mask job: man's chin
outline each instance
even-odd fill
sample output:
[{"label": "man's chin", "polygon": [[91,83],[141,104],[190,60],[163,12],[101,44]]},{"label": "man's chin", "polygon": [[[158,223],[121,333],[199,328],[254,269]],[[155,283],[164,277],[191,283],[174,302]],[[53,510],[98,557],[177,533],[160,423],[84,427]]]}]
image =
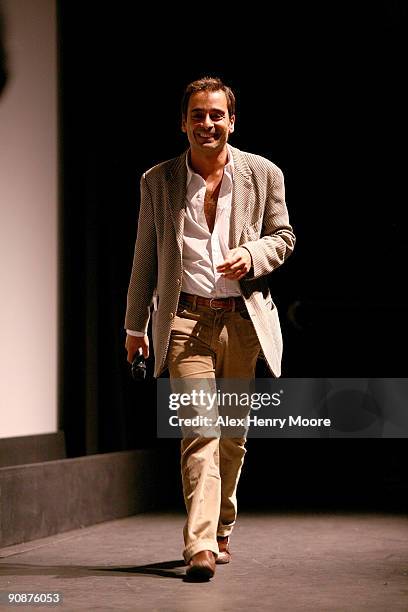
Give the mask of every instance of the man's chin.
[{"label": "man's chin", "polygon": [[203,151],[211,152],[221,151],[225,145],[225,143],[223,143],[218,140],[212,140],[214,141],[204,142],[199,144],[199,149]]},{"label": "man's chin", "polygon": [[199,140],[198,143],[201,146],[215,146],[219,144],[219,141],[215,139],[201,139],[203,140]]}]

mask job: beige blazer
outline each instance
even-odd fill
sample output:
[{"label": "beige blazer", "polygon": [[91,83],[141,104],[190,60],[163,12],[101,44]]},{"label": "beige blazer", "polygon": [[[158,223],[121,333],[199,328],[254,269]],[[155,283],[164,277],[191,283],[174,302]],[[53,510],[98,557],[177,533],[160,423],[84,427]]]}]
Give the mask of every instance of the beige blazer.
[{"label": "beige blazer", "polygon": [[[152,311],[152,327],[155,362],[154,376],[158,377],[166,367],[166,361],[172,326],[177,309],[181,288],[183,270],[182,257],[187,173],[186,168],[186,151],[181,156],[157,165],[146,172],[141,179],[141,200],[137,235],[131,276],[128,290],[125,328],[132,330],[146,329]],[[251,252],[253,267],[249,274],[240,283],[241,291],[261,345],[263,354],[273,376],[277,377],[281,374],[282,338],[278,314],[267,284],[267,276],[282,264],[294,249],[295,237],[290,225],[285,200],[283,173],[275,164],[260,156],[244,152],[231,147],[235,167],[230,226],[230,248],[244,246]]]}]

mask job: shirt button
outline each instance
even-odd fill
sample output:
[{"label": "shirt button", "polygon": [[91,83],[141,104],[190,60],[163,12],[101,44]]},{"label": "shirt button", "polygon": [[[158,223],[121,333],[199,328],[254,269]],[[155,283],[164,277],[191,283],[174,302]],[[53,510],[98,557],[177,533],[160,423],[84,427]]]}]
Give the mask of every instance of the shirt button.
[{"label": "shirt button", "polygon": [[177,280],[177,284],[180,284],[181,283],[181,279],[179,277]]}]

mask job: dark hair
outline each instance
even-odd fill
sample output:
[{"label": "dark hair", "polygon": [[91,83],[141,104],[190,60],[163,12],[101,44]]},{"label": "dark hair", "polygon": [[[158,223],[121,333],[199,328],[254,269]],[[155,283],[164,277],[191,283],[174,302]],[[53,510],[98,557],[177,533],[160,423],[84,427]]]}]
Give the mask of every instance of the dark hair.
[{"label": "dark hair", "polygon": [[210,92],[222,91],[225,93],[227,100],[227,105],[229,116],[235,115],[235,96],[231,88],[225,85],[220,78],[206,76],[190,83],[186,88],[183,95],[181,107],[182,116],[186,118],[189,101],[192,94],[203,91],[212,91]]}]

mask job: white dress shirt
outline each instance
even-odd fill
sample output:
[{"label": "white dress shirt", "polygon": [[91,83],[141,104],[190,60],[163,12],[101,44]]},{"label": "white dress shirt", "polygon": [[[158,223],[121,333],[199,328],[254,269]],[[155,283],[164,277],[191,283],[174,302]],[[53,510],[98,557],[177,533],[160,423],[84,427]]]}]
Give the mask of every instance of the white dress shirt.
[{"label": "white dress shirt", "polygon": [[[239,284],[238,280],[231,280],[226,278],[215,269],[223,262],[229,250],[229,237],[234,171],[234,167],[232,155],[227,144],[228,158],[225,166],[219,193],[213,232],[209,231],[204,211],[204,200],[206,192],[206,182],[201,176],[192,170],[186,155],[187,175],[187,185],[182,257],[183,265],[182,291],[187,293],[204,297],[228,297],[241,295]],[[148,332],[126,330],[129,335],[142,336]]]},{"label": "white dress shirt", "polygon": [[186,209],[183,240],[183,268],[182,291],[187,293],[204,297],[225,297],[241,295],[238,281],[227,279],[215,269],[223,262],[229,250],[229,237],[234,168],[232,156],[228,150],[229,157],[225,166],[217,203],[216,214],[213,232],[209,231],[204,211],[204,201],[207,187],[204,179],[190,168],[187,156],[187,178]]}]

